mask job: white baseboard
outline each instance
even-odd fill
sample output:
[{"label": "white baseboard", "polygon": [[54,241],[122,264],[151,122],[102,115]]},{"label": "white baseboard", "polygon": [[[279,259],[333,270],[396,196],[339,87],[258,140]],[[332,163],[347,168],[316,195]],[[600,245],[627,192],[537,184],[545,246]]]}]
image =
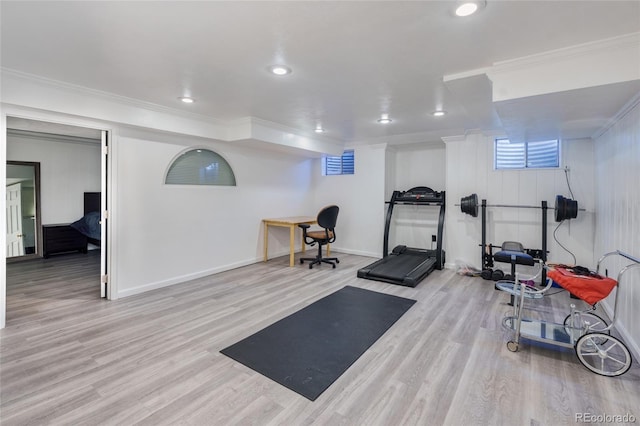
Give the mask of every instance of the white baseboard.
[{"label": "white baseboard", "polygon": [[[146,284],[120,291],[118,291],[118,298],[126,297],[169,286],[182,283],[207,276],[253,264],[264,260],[261,258],[253,258],[231,264],[183,275],[164,280]],[[287,250],[284,254],[288,254]],[[274,257],[278,257],[277,253]]]},{"label": "white baseboard", "polygon": [[346,249],[338,247],[331,246],[331,252],[337,252],[341,253],[350,254],[367,257],[380,258],[381,258],[381,254],[372,252],[356,250]]},{"label": "white baseboard", "polygon": [[[145,284],[124,290],[118,291],[117,298],[122,298],[169,286],[186,282],[196,279],[226,271],[253,264],[264,261],[262,257],[256,257],[238,262],[192,273],[174,277],[169,279]],[[350,254],[369,257],[379,257],[373,253],[354,250],[343,249],[331,246],[331,251],[334,252]],[[270,253],[269,259],[289,255],[289,251],[285,249],[274,253]],[[307,248],[307,253],[310,251]],[[300,254],[300,251],[295,252]]]}]

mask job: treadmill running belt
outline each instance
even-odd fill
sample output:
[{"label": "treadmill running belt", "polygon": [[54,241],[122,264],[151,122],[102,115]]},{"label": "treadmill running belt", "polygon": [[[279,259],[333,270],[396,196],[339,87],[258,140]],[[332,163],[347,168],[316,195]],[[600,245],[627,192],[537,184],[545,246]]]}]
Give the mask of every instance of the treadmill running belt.
[{"label": "treadmill running belt", "polygon": [[365,278],[389,282],[414,287],[427,275],[435,268],[436,258],[423,251],[417,251],[413,252],[408,250],[399,255],[393,254],[371,265],[371,269],[367,271]]},{"label": "treadmill running belt", "polygon": [[369,273],[370,276],[393,279],[400,280],[400,281],[411,271],[425,261],[428,257],[421,253],[404,253],[401,255],[392,255],[389,257],[387,262],[383,263],[372,269]]}]

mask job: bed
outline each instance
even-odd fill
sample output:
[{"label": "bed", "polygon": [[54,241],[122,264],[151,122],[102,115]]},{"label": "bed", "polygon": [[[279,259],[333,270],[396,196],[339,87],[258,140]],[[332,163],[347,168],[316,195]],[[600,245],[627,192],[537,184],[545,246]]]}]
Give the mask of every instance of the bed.
[{"label": "bed", "polygon": [[70,225],[72,227],[87,237],[88,242],[99,247],[101,244],[101,226],[100,222],[101,218],[101,192],[84,192],[84,216]]}]

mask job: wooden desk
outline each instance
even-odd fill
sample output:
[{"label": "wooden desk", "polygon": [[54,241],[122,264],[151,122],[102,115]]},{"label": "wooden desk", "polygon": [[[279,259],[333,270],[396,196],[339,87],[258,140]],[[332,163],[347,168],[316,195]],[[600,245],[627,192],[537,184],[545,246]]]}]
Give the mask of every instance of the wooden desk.
[{"label": "wooden desk", "polygon": [[[308,216],[297,216],[293,217],[287,217],[267,219],[263,219],[264,227],[264,261],[268,261],[268,230],[269,226],[289,227],[290,232],[290,267],[294,266],[294,255],[295,249],[294,244],[295,238],[295,230],[299,224],[307,224],[312,225],[317,223],[316,218]],[[302,252],[305,253],[305,242],[302,240]]]}]

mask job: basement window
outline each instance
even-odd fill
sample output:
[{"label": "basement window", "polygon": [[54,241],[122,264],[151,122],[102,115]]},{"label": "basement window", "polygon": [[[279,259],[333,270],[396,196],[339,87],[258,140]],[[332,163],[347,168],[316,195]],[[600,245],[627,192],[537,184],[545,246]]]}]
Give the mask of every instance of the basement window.
[{"label": "basement window", "polygon": [[229,164],[222,156],[208,149],[199,148],[197,149],[191,149],[180,154],[171,164],[166,175],[165,184],[182,185],[209,185],[236,186],[235,176]]},{"label": "basement window", "polygon": [[495,161],[494,166],[496,170],[501,169],[551,168],[559,168],[559,140],[534,141],[520,142],[512,142],[508,139],[495,139]]},{"label": "basement window", "polygon": [[354,150],[345,150],[341,156],[329,156],[323,157],[323,167],[322,174],[326,176],[331,175],[341,175],[354,174]]}]

